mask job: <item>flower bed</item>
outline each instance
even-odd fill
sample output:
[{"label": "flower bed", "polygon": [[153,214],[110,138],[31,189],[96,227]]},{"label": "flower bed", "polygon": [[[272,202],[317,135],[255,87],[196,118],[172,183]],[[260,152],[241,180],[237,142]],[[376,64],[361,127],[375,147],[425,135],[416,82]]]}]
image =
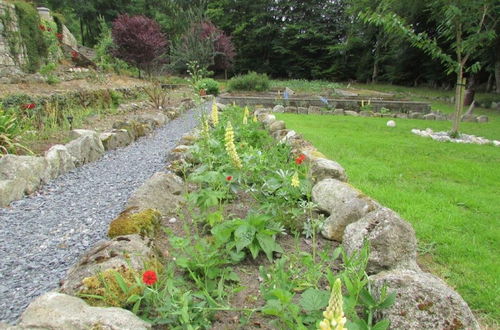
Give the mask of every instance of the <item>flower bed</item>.
[{"label": "flower bed", "polygon": [[[201,128],[195,133],[184,137],[171,158],[170,169],[179,175],[160,173],[153,176],[130,200],[125,213],[132,221],[155,209],[161,213],[161,220],[145,231],[138,225],[127,226],[136,229],[94,248],[70,272],[61,291],[85,298],[88,303],[100,306],[106,301],[129,310],[154,326],[198,328],[227,327],[304,329],[388,328],[391,321],[393,328],[422,328],[451,326],[477,328],[477,323],[461,298],[437,278],[421,272],[415,262],[416,243],[412,227],[392,211],[381,206],[346,183],[347,178],[340,165],[323,157],[315,148],[265,110],[257,110],[253,114],[247,109],[229,105],[220,113],[215,104],[209,116],[203,115]],[[344,246],[321,237],[330,235],[335,227]],[[138,252],[124,251],[133,244]],[[260,120],[273,138],[261,126]],[[121,248],[108,249],[121,244]]]}]

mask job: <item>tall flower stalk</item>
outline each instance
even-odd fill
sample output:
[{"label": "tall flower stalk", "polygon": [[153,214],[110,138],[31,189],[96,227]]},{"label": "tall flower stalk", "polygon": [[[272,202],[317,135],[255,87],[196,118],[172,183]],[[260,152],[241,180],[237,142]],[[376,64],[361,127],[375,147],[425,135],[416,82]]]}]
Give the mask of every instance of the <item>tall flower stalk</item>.
[{"label": "tall flower stalk", "polygon": [[231,122],[228,121],[226,128],[225,137],[225,144],[226,150],[230,158],[232,163],[236,168],[240,169],[242,168],[242,164],[237,152],[236,149],[234,142],[234,133],[233,128]]},{"label": "tall flower stalk", "polygon": [[248,123],[249,110],[247,106],[245,106],[244,111],[243,120],[243,124],[245,125],[249,124]]},{"label": "tall flower stalk", "polygon": [[345,328],[346,319],[343,312],[343,300],[341,288],[341,281],[338,277],[333,286],[328,306],[323,313],[324,319],[320,322],[319,327],[320,330],[347,330],[346,326]]},{"label": "tall flower stalk", "polygon": [[212,103],[211,120],[213,125],[216,126],[218,125],[219,120],[218,113],[218,109],[216,104],[215,101]]}]

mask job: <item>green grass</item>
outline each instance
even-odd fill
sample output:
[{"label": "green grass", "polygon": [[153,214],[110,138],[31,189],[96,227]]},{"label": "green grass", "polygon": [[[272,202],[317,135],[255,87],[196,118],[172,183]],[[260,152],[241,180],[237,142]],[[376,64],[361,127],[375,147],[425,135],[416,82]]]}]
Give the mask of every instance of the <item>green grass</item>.
[{"label": "green grass", "polygon": [[340,87],[340,84],[322,80],[315,80],[311,81],[296,79],[291,80],[271,80],[270,85],[271,88],[278,88],[284,90],[286,86],[295,91],[299,91],[303,93],[317,93],[332,92],[333,89]]},{"label": "green grass", "polygon": [[[421,259],[438,275],[443,278],[460,293],[475,311],[484,313],[495,322],[500,321],[500,282],[500,243],[500,148],[488,145],[484,146],[442,143],[414,135],[410,132],[411,128],[442,130],[450,130],[450,122],[414,120],[397,120],[397,128],[386,128],[387,119],[373,118],[278,114],[278,118],[286,121],[288,128],[298,131],[328,157],[337,161],[346,169],[351,183],[384,205],[397,211],[404,218],[413,224],[418,238],[421,252],[428,252],[432,258]],[[488,124],[462,123],[462,132],[500,140],[500,116],[492,114]]]}]

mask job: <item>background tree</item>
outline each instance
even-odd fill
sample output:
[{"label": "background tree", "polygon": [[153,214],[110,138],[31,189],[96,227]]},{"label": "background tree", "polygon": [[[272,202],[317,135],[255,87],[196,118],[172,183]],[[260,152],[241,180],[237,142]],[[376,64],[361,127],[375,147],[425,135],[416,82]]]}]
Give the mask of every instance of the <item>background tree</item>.
[{"label": "background tree", "polygon": [[361,12],[361,17],[365,21],[384,28],[388,33],[400,35],[408,39],[413,46],[421,49],[432,57],[441,61],[446,67],[448,74],[455,73],[457,77],[456,84],[455,111],[451,134],[457,136],[463,108],[463,96],[465,84],[464,72],[477,72],[482,65],[477,61],[469,66],[469,62],[477,58],[481,51],[490,46],[495,38],[495,32],[494,28],[497,23],[497,18],[491,15],[499,10],[500,6],[495,0],[470,0],[466,1],[456,0],[435,0],[430,3],[430,8],[436,20],[441,20],[437,28],[435,36],[443,41],[446,47],[439,46],[437,39],[432,38],[425,32],[417,33],[412,26],[407,24],[403,18],[389,9],[394,1],[382,1],[379,12]]},{"label": "background tree", "polygon": [[141,69],[145,70],[149,75],[151,72],[151,65],[161,57],[167,51],[167,40],[165,36],[161,31],[160,26],[154,21],[142,15],[136,16],[130,16],[125,14],[117,17],[113,23],[112,33],[113,41],[116,47],[113,52],[116,57]]}]

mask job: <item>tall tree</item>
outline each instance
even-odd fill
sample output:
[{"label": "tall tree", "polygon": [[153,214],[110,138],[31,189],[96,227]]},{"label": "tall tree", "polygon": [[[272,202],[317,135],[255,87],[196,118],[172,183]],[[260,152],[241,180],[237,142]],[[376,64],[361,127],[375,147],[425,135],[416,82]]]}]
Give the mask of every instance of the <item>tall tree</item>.
[{"label": "tall tree", "polygon": [[434,0],[429,3],[431,11],[440,22],[436,31],[436,37],[442,40],[448,47],[443,47],[434,39],[424,32],[419,33],[400,16],[390,9],[394,1],[389,0],[382,2],[378,12],[370,12],[362,13],[361,16],[365,21],[384,28],[389,33],[400,35],[408,39],[412,45],[421,49],[432,57],[441,61],[446,67],[448,73],[455,73],[457,78],[456,82],[455,111],[451,134],[454,135],[458,134],[463,107],[463,94],[465,85],[464,72],[477,72],[481,66],[480,62],[469,63],[475,60],[480,52],[495,39],[495,32],[494,27],[497,23],[497,18],[493,17],[500,5],[494,0]]}]

